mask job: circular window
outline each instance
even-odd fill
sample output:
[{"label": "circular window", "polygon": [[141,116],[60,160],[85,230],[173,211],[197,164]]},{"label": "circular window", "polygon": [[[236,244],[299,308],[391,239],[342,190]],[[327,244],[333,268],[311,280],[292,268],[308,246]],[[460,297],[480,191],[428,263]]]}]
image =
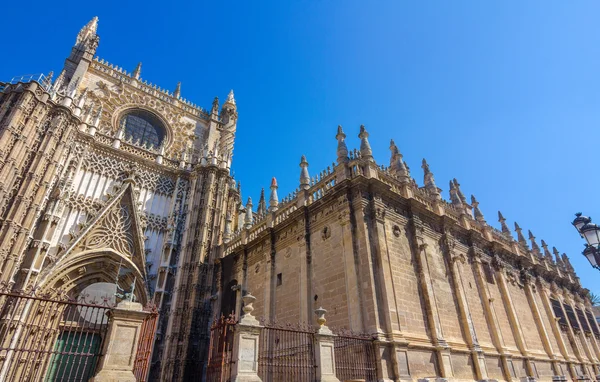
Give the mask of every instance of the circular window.
[{"label": "circular window", "polygon": [[134,144],[150,148],[159,148],[165,137],[165,130],[163,124],[156,116],[149,112],[142,110],[136,110],[126,114],[121,118],[120,125],[124,132],[125,140],[131,140]]}]

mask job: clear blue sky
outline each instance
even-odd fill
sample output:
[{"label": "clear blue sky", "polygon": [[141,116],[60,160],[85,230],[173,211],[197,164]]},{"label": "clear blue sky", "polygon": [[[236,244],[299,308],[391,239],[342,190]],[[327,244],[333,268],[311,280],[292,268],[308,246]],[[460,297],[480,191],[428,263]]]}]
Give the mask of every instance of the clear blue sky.
[{"label": "clear blue sky", "polygon": [[599,275],[580,254],[583,243],[570,223],[577,210],[600,218],[597,193],[600,181],[594,174],[599,165],[596,153],[600,136],[600,35],[597,22],[600,9],[598,1],[373,1],[295,0],[285,1],[91,2],[2,2],[2,58],[0,62],[0,78],[7,80],[15,75],[59,70],[81,27],[96,14],[100,19],[98,56],[131,71],[139,60],[143,62],[142,77],[171,91],[182,80],[182,96],[208,108],[215,94],[223,100],[231,87],[235,90],[239,114],[234,163],[236,177],[242,182],[244,195],[258,199],[261,187],[268,187],[271,176],[277,177],[282,197],[298,185],[300,155],[306,154],[313,174],[335,161],[335,131],[338,124],[344,125],[350,147],[358,145],[358,127],[366,124],[377,162],[389,164],[389,139],[394,138],[418,182],[422,184],[421,159],[426,157],[446,199],[449,179],[457,177],[465,194],[475,194],[488,221],[497,227],[497,211],[502,210],[511,227],[514,221],[569,255],[584,286],[600,295]]}]

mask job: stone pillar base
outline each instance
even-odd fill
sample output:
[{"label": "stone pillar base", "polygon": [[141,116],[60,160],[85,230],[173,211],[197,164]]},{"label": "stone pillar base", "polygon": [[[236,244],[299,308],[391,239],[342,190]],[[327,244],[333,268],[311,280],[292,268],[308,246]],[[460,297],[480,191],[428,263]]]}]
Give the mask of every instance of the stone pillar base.
[{"label": "stone pillar base", "polygon": [[122,371],[106,370],[101,371],[95,376],[90,379],[89,382],[136,382],[136,379],[132,371]]}]

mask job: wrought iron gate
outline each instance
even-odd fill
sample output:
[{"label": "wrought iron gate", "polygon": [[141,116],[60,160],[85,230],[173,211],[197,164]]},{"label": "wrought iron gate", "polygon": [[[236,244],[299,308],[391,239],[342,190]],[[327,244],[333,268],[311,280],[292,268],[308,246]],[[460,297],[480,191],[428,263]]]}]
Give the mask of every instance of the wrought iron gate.
[{"label": "wrought iron gate", "polygon": [[219,320],[214,320],[211,330],[207,372],[207,382],[229,382],[231,378],[231,370],[233,343],[235,326],[237,322],[234,316],[232,315],[226,318],[222,315]]},{"label": "wrought iron gate", "polygon": [[138,382],[144,382],[148,381],[148,375],[152,353],[159,316],[158,309],[154,306],[150,306],[143,309],[150,313],[143,322],[141,329],[140,339],[138,345],[134,367],[134,374]]},{"label": "wrought iron gate", "polygon": [[336,377],[342,381],[347,380],[362,380],[368,382],[377,382],[376,349],[373,336],[362,334],[354,333],[350,331],[341,329],[342,330],[333,330],[337,337],[334,337],[335,363],[335,369]]},{"label": "wrought iron gate", "polygon": [[103,348],[103,343],[108,326],[108,313],[113,307],[108,299],[87,301],[82,297],[75,300],[65,296],[53,296],[31,292],[11,292],[0,289],[0,381],[86,381],[93,376]]}]

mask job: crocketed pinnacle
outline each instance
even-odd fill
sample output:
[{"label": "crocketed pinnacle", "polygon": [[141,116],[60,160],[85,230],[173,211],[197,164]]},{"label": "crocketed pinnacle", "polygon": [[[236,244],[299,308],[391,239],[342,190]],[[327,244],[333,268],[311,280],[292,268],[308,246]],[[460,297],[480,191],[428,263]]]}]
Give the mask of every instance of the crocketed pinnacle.
[{"label": "crocketed pinnacle", "polygon": [[215,97],[212,104],[211,113],[213,116],[217,116],[219,111],[219,98],[217,97]]},{"label": "crocketed pinnacle", "polygon": [[178,82],[176,86],[176,88],[173,94],[173,95],[175,98],[179,98],[181,94],[181,82]]},{"label": "crocketed pinnacle", "polygon": [[77,45],[83,43],[84,43],[91,37],[95,36],[97,32],[98,22],[99,20],[97,16],[95,16],[82,28],[78,34],[76,42]]},{"label": "crocketed pinnacle", "polygon": [[510,236],[511,232],[509,228],[506,223],[506,219],[505,219],[500,211],[498,211],[498,218],[501,225],[501,231],[506,234]]},{"label": "crocketed pinnacle", "polygon": [[301,161],[299,165],[301,167],[300,178],[300,189],[305,190],[309,188],[310,186],[310,178],[308,170],[309,165],[304,154],[301,157]]},{"label": "crocketed pinnacle", "polygon": [[233,90],[229,90],[231,91],[229,92],[225,103],[230,103],[228,104],[236,105],[236,100],[235,102],[234,94]]},{"label": "crocketed pinnacle", "polygon": [[132,74],[132,77],[136,79],[139,79],[141,74],[142,62],[139,62],[134,70]]},{"label": "crocketed pinnacle", "polygon": [[252,226],[253,222],[253,215],[252,208],[253,206],[251,197],[248,197],[248,199],[246,205],[246,209],[244,223],[245,228],[249,228]]},{"label": "crocketed pinnacle", "polygon": [[454,178],[453,181],[455,187],[457,191],[457,193],[460,199],[463,204],[468,204],[465,196],[462,192],[460,188],[460,184],[458,182],[456,178]]},{"label": "crocketed pinnacle", "polygon": [[478,206],[479,206],[479,202],[476,199],[474,195],[471,195],[471,204],[473,208],[473,210],[474,216],[476,220],[481,222],[485,222],[484,216]]},{"label": "crocketed pinnacle", "polygon": [[360,132],[358,136],[360,138],[361,142],[360,147],[360,151],[361,157],[371,161],[373,161],[373,156],[369,141],[368,140],[369,134],[366,130],[365,126],[361,124],[360,128]]},{"label": "crocketed pinnacle", "polygon": [[550,262],[553,262],[552,254],[549,251],[547,243],[542,239],[541,241],[541,245],[543,249],[543,253],[545,258]]},{"label": "crocketed pinnacle", "polygon": [[529,229],[528,232],[529,239],[531,243],[531,248],[533,253],[539,256],[541,255],[541,250],[537,243],[535,239],[535,237]]},{"label": "crocketed pinnacle", "polygon": [[449,183],[449,189],[450,199],[453,205],[457,207],[462,207],[462,202],[459,197],[455,186],[452,180]]},{"label": "crocketed pinnacle", "polygon": [[567,253],[563,253],[562,256],[562,261],[566,270],[571,273],[573,273],[574,272],[574,268],[573,268],[567,255],[565,254]]},{"label": "crocketed pinnacle", "polygon": [[337,130],[336,138],[338,142],[337,149],[337,162],[338,164],[347,163],[349,159],[348,158],[348,150],[347,146],[345,142],[346,135],[344,133],[341,125],[338,125]]},{"label": "crocketed pinnacle", "polygon": [[518,223],[515,222],[514,224],[515,228],[515,232],[517,232],[517,238],[519,243],[526,247],[528,247],[527,242],[525,238],[522,233],[522,230],[518,224]]},{"label": "crocketed pinnacle", "polygon": [[279,202],[278,199],[277,191],[278,187],[277,182],[275,177],[273,177],[271,183],[270,187],[271,193],[270,191],[269,208],[269,212],[273,212],[277,210]]},{"label": "crocketed pinnacle", "polygon": [[424,158],[422,161],[422,168],[424,172],[424,187],[433,195],[437,198],[441,198],[439,191],[435,183],[434,177],[432,172],[431,172],[428,164]]},{"label": "crocketed pinnacle", "polygon": [[560,253],[555,246],[554,248],[553,246],[552,251],[555,257],[555,261],[557,265],[561,268],[562,268],[566,267],[561,258]]},{"label": "crocketed pinnacle", "polygon": [[390,142],[391,159],[390,160],[390,169],[392,173],[397,176],[401,183],[406,183],[410,181],[410,176],[407,168],[403,160],[403,156],[400,152],[393,139]]},{"label": "crocketed pinnacle", "polygon": [[259,202],[257,208],[257,212],[259,216],[262,216],[266,215],[267,210],[265,198],[265,191],[262,187]]}]

